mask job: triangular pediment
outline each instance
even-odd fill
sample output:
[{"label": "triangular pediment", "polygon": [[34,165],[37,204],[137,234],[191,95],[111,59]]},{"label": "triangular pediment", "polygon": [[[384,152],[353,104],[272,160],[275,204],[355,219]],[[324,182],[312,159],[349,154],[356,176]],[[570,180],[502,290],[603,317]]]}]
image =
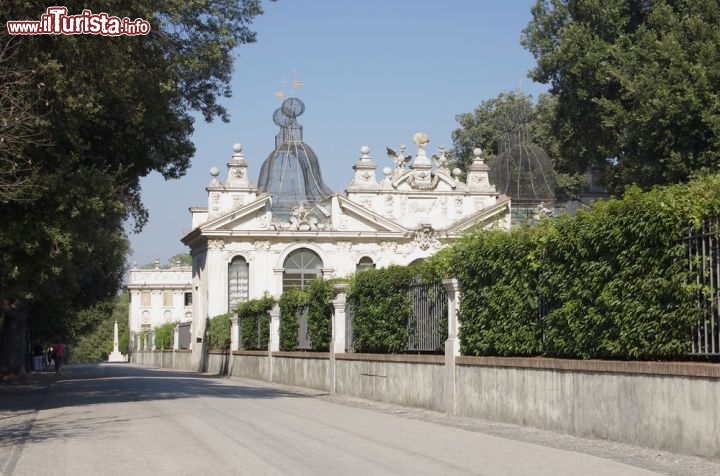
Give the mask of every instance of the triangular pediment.
[{"label": "triangular pediment", "polygon": [[448,234],[455,234],[460,233],[474,226],[479,225],[488,226],[509,215],[511,203],[510,198],[501,196],[497,203],[461,220],[450,227],[447,231]]},{"label": "triangular pediment", "polygon": [[393,221],[376,213],[360,204],[341,196],[337,196],[339,205],[345,216],[343,218],[347,221],[344,227],[348,230],[367,231],[398,233],[407,234],[409,230]]},{"label": "triangular pediment", "polygon": [[256,200],[233,211],[211,220],[200,226],[200,230],[204,233],[215,231],[221,231],[240,229],[251,229],[256,228],[255,219],[260,215],[264,215],[271,205],[271,196],[268,194],[263,194]]}]

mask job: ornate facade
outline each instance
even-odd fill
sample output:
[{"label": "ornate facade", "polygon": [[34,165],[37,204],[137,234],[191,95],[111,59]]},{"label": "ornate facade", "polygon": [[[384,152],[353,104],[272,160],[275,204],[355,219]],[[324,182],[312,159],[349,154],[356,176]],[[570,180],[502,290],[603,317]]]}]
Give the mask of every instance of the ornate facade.
[{"label": "ornate facade", "polygon": [[297,98],[290,98],[274,114],[275,123],[280,127],[273,151],[263,164],[258,187],[249,180],[247,163],[240,144],[234,145],[225,180],[221,180],[218,167],[211,170],[207,207],[191,208],[192,230],[181,239],[190,248],[193,259],[192,280],[193,304],[193,344],[202,341],[206,319],[227,312],[241,301],[260,297],[267,292],[278,297],[288,287],[303,287],[310,279],[348,276],[361,268],[405,265],[430,256],[456,239],[464,230],[476,226],[509,228],[510,199],[499,194],[488,179],[488,169],[478,148],[463,181],[461,169],[448,169],[449,160],[442,146],[432,157],[427,155],[428,137],[420,132],[412,138],[417,146],[414,156],[405,155],[405,145],[397,152],[387,149],[392,166],[382,168],[380,177],[368,147],[362,147],[354,168],[354,175],[344,193],[333,193],[322,181],[317,158],[302,138],[302,127],[296,122],[305,107]]}]

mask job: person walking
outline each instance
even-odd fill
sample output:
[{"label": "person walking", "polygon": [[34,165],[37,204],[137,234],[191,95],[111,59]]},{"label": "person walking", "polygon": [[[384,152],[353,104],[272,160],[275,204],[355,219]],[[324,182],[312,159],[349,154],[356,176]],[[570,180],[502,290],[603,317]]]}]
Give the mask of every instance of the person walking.
[{"label": "person walking", "polygon": [[34,364],[34,369],[36,374],[39,375],[41,374],[43,368],[44,352],[43,345],[37,340],[35,340],[32,347],[33,352]]},{"label": "person walking", "polygon": [[55,375],[61,375],[61,371],[64,361],[66,352],[65,351],[65,346],[58,340],[53,346],[53,357],[55,364]]}]

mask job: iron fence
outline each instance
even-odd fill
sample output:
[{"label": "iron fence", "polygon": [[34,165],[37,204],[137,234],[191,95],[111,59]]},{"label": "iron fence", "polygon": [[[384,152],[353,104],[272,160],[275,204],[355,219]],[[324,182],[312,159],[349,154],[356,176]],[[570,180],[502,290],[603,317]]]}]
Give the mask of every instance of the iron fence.
[{"label": "iron fence", "polygon": [[[406,324],[408,332],[408,342],[406,350],[410,352],[433,352],[442,351],[448,334],[447,317],[447,294],[442,284],[422,284],[418,278],[407,288],[406,292],[411,302],[412,308],[412,316]],[[353,320],[355,312],[355,304],[353,299],[349,298],[346,304],[346,352],[351,353],[355,351],[354,342]]]},{"label": "iron fence", "polygon": [[180,349],[189,349],[191,340],[191,322],[178,323],[178,344]]},{"label": "iron fence", "polygon": [[692,331],[692,355],[720,356],[720,330],[719,326],[720,288],[720,216],[704,220],[700,229],[694,228],[689,230],[684,240],[687,246],[689,269],[696,275],[696,283],[700,285],[698,304],[701,310],[701,314]]},{"label": "iron fence", "polygon": [[311,339],[309,334],[308,321],[308,313],[309,309],[308,306],[304,306],[297,310],[296,317],[298,324],[298,349],[303,350],[312,350],[312,344]]}]

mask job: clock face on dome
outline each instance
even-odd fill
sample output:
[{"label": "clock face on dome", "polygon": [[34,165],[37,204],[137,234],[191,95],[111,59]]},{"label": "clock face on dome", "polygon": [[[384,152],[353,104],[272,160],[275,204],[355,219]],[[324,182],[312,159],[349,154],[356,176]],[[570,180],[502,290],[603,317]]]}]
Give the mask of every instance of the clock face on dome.
[{"label": "clock face on dome", "polygon": [[300,99],[292,97],[287,99],[283,102],[281,107],[282,113],[290,118],[295,118],[303,114],[305,107],[304,103]]}]

